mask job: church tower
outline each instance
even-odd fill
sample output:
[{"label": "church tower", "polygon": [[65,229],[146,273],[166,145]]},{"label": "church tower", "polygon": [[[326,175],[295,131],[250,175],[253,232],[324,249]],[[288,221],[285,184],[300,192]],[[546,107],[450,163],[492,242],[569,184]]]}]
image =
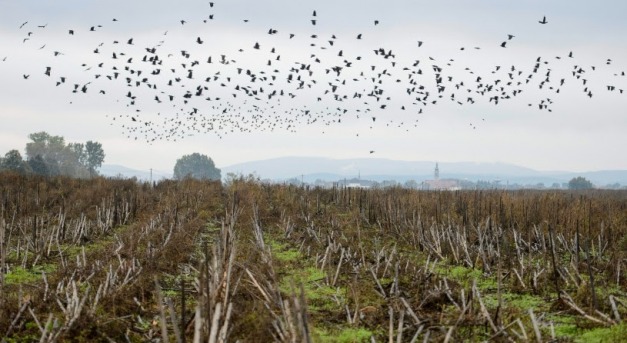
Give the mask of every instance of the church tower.
[{"label": "church tower", "polygon": [[439,169],[437,161],[436,163],[435,170],[434,174],[435,180],[439,180]]}]

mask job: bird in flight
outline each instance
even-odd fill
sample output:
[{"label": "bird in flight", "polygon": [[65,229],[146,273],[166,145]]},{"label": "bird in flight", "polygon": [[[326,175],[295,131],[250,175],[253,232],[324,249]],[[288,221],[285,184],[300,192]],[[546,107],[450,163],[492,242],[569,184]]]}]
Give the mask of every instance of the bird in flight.
[{"label": "bird in flight", "polygon": [[[369,122],[371,130],[377,124],[391,126],[396,123],[385,115],[393,107],[409,112],[415,106],[419,115],[425,106],[437,105],[450,96],[451,101],[460,105],[471,104],[480,96],[495,104],[518,95],[535,74],[547,76],[538,80],[540,89],[560,90],[552,87],[559,78],[553,77],[547,61],[538,60],[526,80],[521,66],[507,68],[508,80],[499,65],[492,73],[497,79],[488,81],[484,75],[475,75],[466,80],[451,74],[446,66],[453,67],[454,58],[438,64],[438,58],[423,56],[435,73],[435,84],[424,82],[421,60],[417,59],[405,66],[389,48],[377,47],[371,57],[386,63],[386,67],[376,62],[370,63],[367,55],[353,56],[335,35],[331,35],[328,44],[321,45],[307,41],[313,49],[330,49],[330,54],[321,55],[312,50],[309,56],[313,63],[279,54],[281,46],[269,42],[252,40],[245,43],[251,49],[238,49],[243,56],[250,52],[263,59],[271,68],[249,66],[226,55],[214,60],[209,53],[192,59],[189,52],[181,50],[182,60],[171,51],[160,51],[167,59],[162,60],[157,52],[163,40],[156,46],[144,47],[148,53],[142,57],[132,55],[133,50],[121,51],[108,49],[104,42],[88,49],[99,57],[111,56],[112,66],[100,59],[98,65],[81,64],[83,71],[97,70],[92,77],[129,87],[147,86],[154,91],[150,99],[176,108],[172,118],[162,123],[158,132],[156,122],[138,114],[127,119],[135,124],[129,130],[135,137],[141,129],[147,140],[163,139],[171,140],[182,135],[212,131],[218,135],[235,130],[245,131],[286,129],[292,132],[297,124],[306,125],[324,122],[326,126],[345,121],[339,117],[349,113],[348,103],[355,106],[356,117]],[[318,102],[335,101],[339,107],[316,110],[289,108],[280,102],[298,97],[299,93],[308,96],[311,91]],[[74,93],[87,93],[87,84],[77,83],[71,89],[69,80],[55,76],[53,83],[62,88],[67,87]],[[300,38],[322,39],[322,34],[304,35],[264,29],[269,35],[279,37],[285,33],[285,37],[296,41]],[[387,95],[395,93],[385,87],[393,84],[403,88],[408,97],[403,104],[393,105],[397,98]],[[249,99],[238,104],[223,100],[218,96],[206,97],[218,89],[233,90],[228,97]],[[23,43],[39,44],[35,47],[25,44],[24,47],[34,50],[48,47],[34,34],[29,33]],[[188,108],[204,100],[216,105],[206,109],[216,114],[201,116],[200,110]],[[503,32],[503,40],[493,42],[515,53],[516,46],[507,44],[517,36]],[[96,26],[62,30],[64,34],[80,36],[84,31],[99,31],[102,26]],[[199,33],[189,35],[189,43],[195,46],[209,44]],[[194,20],[173,17],[173,24],[194,29]],[[367,44],[370,30],[350,34],[355,40]],[[118,37],[112,43],[134,46],[142,44],[128,36],[123,40]],[[319,27],[317,11],[313,10],[303,23]],[[140,105],[141,95],[135,96],[129,92],[127,107]],[[409,43],[423,51],[424,41],[409,37]],[[50,77],[52,67],[58,75],[59,70],[55,64],[46,64],[44,75]],[[584,68],[575,66],[573,77],[580,79],[584,74]],[[366,22],[376,31],[380,21],[373,18]],[[541,100],[539,110],[549,110],[550,101]],[[624,85],[607,86],[608,91],[622,90]],[[205,60],[210,70],[194,67]],[[173,76],[168,79],[159,79],[167,69]],[[465,45],[459,49],[472,54],[471,46]],[[101,88],[99,93],[108,96],[115,93]],[[587,97],[592,97],[592,92],[587,87],[584,91]],[[460,92],[478,95],[461,98]],[[51,51],[45,55],[64,55],[58,51]],[[567,50],[563,57],[573,57],[574,53]],[[39,72],[30,72],[34,76],[34,81],[39,80]],[[137,69],[141,62],[150,70]],[[544,17],[538,23],[547,24],[548,20]],[[279,79],[287,79],[287,84],[278,83]],[[467,66],[466,71],[470,74],[476,73]],[[582,79],[582,88],[586,88],[586,79]],[[261,43],[267,45],[269,49],[261,49]],[[242,17],[238,22],[250,22]],[[23,79],[29,79],[29,74],[23,74]],[[141,112],[140,108],[134,107],[134,112]],[[376,150],[365,150],[374,155]],[[172,90],[165,93],[166,86]],[[235,69],[226,66],[235,64]]]}]

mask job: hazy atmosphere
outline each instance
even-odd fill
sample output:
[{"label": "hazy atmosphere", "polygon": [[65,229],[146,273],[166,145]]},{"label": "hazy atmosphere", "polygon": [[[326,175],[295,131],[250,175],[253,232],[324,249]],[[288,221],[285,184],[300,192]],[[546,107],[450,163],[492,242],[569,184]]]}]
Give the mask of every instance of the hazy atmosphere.
[{"label": "hazy atmosphere", "polygon": [[276,342],[280,343],[455,342],[627,342],[627,38],[627,0],[289,0],[0,0],[0,342]]},{"label": "hazy atmosphere", "polygon": [[626,89],[627,49],[626,1],[604,1],[602,6],[590,1],[250,1],[61,1],[4,1],[0,2],[0,119],[0,154],[14,148],[22,151],[31,132],[45,131],[65,137],[68,142],[94,140],[103,144],[107,163],[145,170],[152,168],[169,172],[180,155],[197,152],[211,156],[218,167],[254,160],[287,156],[315,156],[329,158],[382,158],[411,161],[465,161],[510,163],[540,170],[585,171],[627,169],[623,150],[627,143]]}]

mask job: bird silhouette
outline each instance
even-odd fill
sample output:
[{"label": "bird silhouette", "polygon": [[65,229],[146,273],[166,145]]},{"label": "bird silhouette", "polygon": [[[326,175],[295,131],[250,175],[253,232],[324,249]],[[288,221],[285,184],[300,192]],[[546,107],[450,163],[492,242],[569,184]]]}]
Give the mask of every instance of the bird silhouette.
[{"label": "bird silhouette", "polygon": [[[418,118],[407,121],[400,113],[420,115],[430,107],[450,104],[454,106],[470,106],[481,103],[499,105],[526,94],[534,100],[525,102],[534,110],[551,111],[554,102],[549,94],[556,93],[567,83],[579,88],[581,96],[592,98],[598,89],[619,95],[624,87],[612,81],[599,88],[590,74],[600,72],[601,68],[565,65],[565,59],[532,58],[531,64],[491,65],[489,60],[482,60],[491,68],[485,70],[461,65],[462,61],[472,61],[481,47],[464,45],[448,56],[424,55],[410,58],[394,51],[383,41],[374,46],[365,38],[373,31],[351,32],[352,42],[341,39],[340,35],[320,31],[297,35],[272,28],[261,29],[246,25],[252,35],[232,50],[221,51],[212,45],[210,52],[196,45],[205,43],[195,18],[179,20],[185,26],[171,29],[192,38],[176,42],[181,47],[175,51],[167,31],[152,43],[117,36],[110,28],[94,25],[85,30],[71,29],[66,32],[86,42],[85,48],[72,48],[72,54],[81,49],[90,54],[90,59],[75,65],[77,72],[49,80],[51,84],[78,96],[89,93],[90,87],[98,87],[100,95],[126,106],[127,113],[113,118],[127,137],[152,143],[158,140],[175,141],[195,134],[210,133],[220,137],[233,132],[274,131],[282,130],[293,132],[306,125],[319,125],[326,127],[356,120],[365,120],[371,129],[382,127],[409,129],[418,125]],[[42,50],[40,60],[47,65],[44,75],[50,76],[53,68],[58,73],[57,63],[67,59],[50,60],[51,56],[60,57],[65,50],[62,42],[55,42],[53,55]],[[516,46],[506,44],[516,36],[512,34],[503,34],[508,38],[499,45],[508,49],[502,52],[517,54]],[[45,48],[45,43],[36,31],[19,39],[28,38]],[[98,30],[113,40],[106,42],[100,41],[99,34],[81,36],[82,32]],[[430,45],[409,37],[409,45],[415,44],[428,54]],[[314,27],[322,17],[314,10],[308,18]],[[268,36],[256,42],[252,37],[255,32]],[[614,61],[605,58],[602,62],[608,68],[613,68]],[[24,49],[37,50],[24,40]],[[568,55],[575,62],[579,62],[571,51]],[[28,79],[30,71],[24,70],[23,78]],[[626,75],[619,70],[614,73],[616,77]],[[547,24],[546,17],[539,23]]]}]

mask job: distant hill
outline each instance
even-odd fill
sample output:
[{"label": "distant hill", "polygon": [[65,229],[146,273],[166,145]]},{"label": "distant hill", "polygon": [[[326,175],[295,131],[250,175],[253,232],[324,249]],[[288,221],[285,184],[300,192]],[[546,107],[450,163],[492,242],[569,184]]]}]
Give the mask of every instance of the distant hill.
[{"label": "distant hill", "polygon": [[[283,157],[278,158],[241,163],[221,168],[223,177],[230,173],[242,174],[246,175],[253,173],[263,179],[269,179],[279,181],[293,178],[302,179],[306,182],[313,182],[317,180],[328,181],[336,181],[345,178],[353,178],[359,176],[363,179],[378,181],[389,180],[395,180],[399,182],[410,180],[422,181],[434,178],[435,161],[403,161],[377,158],[367,159],[335,159],[315,157]],[[439,162],[440,178],[447,178],[466,179],[470,181],[484,180],[489,181],[500,180],[504,183],[534,184],[543,183],[547,186],[557,183],[565,183],[577,176],[583,176],[598,186],[616,183],[627,185],[627,170],[617,170],[584,172],[580,173],[564,171],[539,171],[524,167],[511,164],[499,163],[452,162]]]},{"label": "distant hill", "polygon": [[[138,179],[145,181],[150,181],[150,170],[138,170],[129,168],[124,166],[111,164],[103,164],[99,170],[100,175],[108,177],[116,177],[131,178],[135,177]],[[161,171],[153,170],[152,177],[154,181],[166,178],[172,178],[172,173]]]},{"label": "distant hill", "polygon": [[[403,161],[377,158],[369,159],[334,159],[314,157],[284,157],[272,159],[247,162],[221,168],[224,174],[229,172],[242,173],[256,172],[259,176],[273,179],[288,178],[309,174],[326,174],[346,176],[369,175],[415,175],[431,178],[434,172],[435,162],[429,161]],[[503,163],[482,163],[461,162],[457,163],[439,163],[441,172],[453,173],[462,171],[466,174],[478,175],[497,174],[520,175],[537,174],[538,172],[531,169]]]},{"label": "distant hill", "polygon": [[[364,180],[378,181],[393,180],[403,183],[409,180],[420,182],[434,178],[435,161],[403,161],[377,158],[347,159],[335,159],[315,157],[282,157],[241,163],[221,168],[222,178],[226,177],[228,173],[243,174],[243,175],[254,174],[263,179],[282,181],[295,178],[310,183],[320,180],[329,182],[360,177]],[[443,162],[439,162],[440,177],[466,180],[475,182],[480,180],[487,181],[501,180],[502,184],[536,185],[540,182],[549,187],[554,183],[566,183],[574,177],[583,176],[598,186],[604,186],[616,183],[627,186],[627,170],[606,170],[586,172],[550,171],[539,171],[524,167],[505,163]],[[150,180],[150,170],[138,170],[119,165],[103,165],[100,169],[100,175],[111,177],[121,176],[127,178],[135,177],[141,180]],[[157,181],[166,178],[172,178],[172,172],[153,170],[153,180]]]}]

